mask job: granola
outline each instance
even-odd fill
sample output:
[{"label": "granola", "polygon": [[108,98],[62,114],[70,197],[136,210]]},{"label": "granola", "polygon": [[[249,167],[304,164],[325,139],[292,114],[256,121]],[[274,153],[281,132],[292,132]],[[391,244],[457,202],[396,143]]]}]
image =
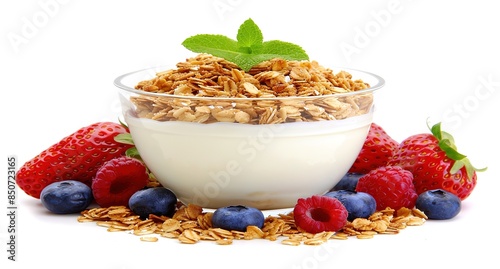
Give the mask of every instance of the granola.
[{"label": "granola", "polygon": [[203,123],[222,122],[234,122],[246,124],[272,124],[301,121],[337,120],[368,113],[373,105],[373,94],[369,92],[358,94],[346,94],[369,88],[370,85],[358,79],[353,79],[351,74],[345,71],[336,73],[320,65],[315,61],[288,61],[281,59],[274,59],[260,63],[246,73],[234,64],[221,58],[206,54],[199,54],[177,64],[176,68],[157,73],[154,78],[138,82],[135,88],[145,92],[166,94],[170,96],[136,95],[129,98],[135,105],[135,115],[142,118],[147,118],[159,121],[182,121]]}]

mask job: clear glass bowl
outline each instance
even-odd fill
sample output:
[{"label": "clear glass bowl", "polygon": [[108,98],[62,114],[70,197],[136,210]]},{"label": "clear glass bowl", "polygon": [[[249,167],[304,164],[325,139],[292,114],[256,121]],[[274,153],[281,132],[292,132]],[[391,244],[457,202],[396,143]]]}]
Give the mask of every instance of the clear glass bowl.
[{"label": "clear glass bowl", "polygon": [[245,205],[263,209],[292,208],[299,198],[324,193],[332,188],[348,170],[356,158],[365,140],[374,112],[374,92],[384,86],[384,80],[375,74],[351,69],[341,69],[369,84],[369,88],[353,92],[307,97],[242,98],[182,96],[148,92],[134,89],[138,82],[155,77],[155,69],[146,69],[125,74],[115,79],[114,84],[118,87],[124,119],[128,126],[136,147],[147,166],[163,186],[172,190],[182,202],[195,204],[208,208],[217,208],[230,205]]}]

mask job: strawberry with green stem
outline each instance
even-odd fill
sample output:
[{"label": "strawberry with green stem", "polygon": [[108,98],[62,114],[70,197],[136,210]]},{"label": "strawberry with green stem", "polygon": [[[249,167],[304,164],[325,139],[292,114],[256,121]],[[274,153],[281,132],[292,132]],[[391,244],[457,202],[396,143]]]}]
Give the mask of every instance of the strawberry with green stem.
[{"label": "strawberry with green stem", "polygon": [[95,175],[97,170],[103,163],[116,157],[124,155],[127,150],[133,146],[121,143],[115,140],[115,136],[128,132],[128,128],[120,124],[111,122],[99,122],[83,127],[45,150],[24,164],[19,170],[16,175],[16,181],[19,187],[29,195],[39,199],[42,189],[51,183],[70,179],[82,182],[90,186],[92,179]]},{"label": "strawberry with green stem", "polygon": [[441,123],[438,123],[431,127],[428,125],[431,133],[417,134],[409,137],[402,141],[392,157],[389,161],[387,165],[397,165],[411,172],[414,178],[413,181],[418,194],[422,193],[428,190],[443,189],[457,195],[462,201],[471,194],[477,183],[477,176],[476,172],[481,172],[486,170],[486,168],[478,169],[473,166],[467,156],[458,152],[452,135],[441,130]]}]

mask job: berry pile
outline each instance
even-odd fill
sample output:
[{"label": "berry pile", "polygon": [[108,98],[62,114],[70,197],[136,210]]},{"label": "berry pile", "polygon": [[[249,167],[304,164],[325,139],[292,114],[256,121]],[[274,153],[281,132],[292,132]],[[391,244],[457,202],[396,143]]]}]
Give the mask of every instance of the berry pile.
[{"label": "berry pile", "polygon": [[40,198],[41,202],[49,211],[60,214],[76,213],[85,209],[93,202],[102,207],[128,205],[130,197],[138,191],[147,187],[150,182],[149,171],[141,160],[130,157],[130,152],[135,153],[133,143],[123,143],[117,137],[125,135],[129,135],[127,127],[121,124],[110,122],[98,122],[91,125],[83,127],[45,150],[24,164],[17,173],[16,180],[19,187],[29,195],[35,198]]},{"label": "berry pile", "polygon": [[[460,212],[461,202],[471,194],[477,183],[477,173],[486,169],[476,169],[465,156],[457,152],[453,137],[448,133],[442,131],[440,122],[430,128],[430,133],[411,135],[398,144],[384,129],[373,122],[370,129],[365,142],[356,160],[348,172],[332,190],[325,195],[331,195],[343,190],[346,192],[367,194],[375,200],[376,210],[382,210],[388,207],[396,210],[400,208],[416,208],[422,211],[431,219],[451,219]],[[344,203],[347,208],[361,205],[361,199],[354,199],[354,203],[341,196],[340,200]],[[348,210],[351,221],[355,212],[360,212],[359,208]],[[365,202],[364,209],[368,212],[372,204]]]},{"label": "berry pile", "polygon": [[[429,219],[451,219],[460,212],[461,202],[470,195],[477,183],[477,172],[486,170],[474,168],[466,156],[457,152],[453,137],[448,133],[441,131],[440,122],[430,128],[431,133],[412,135],[398,144],[381,126],[373,123],[358,157],[346,175],[328,193],[299,199],[293,210],[294,224],[302,231],[313,233],[340,231],[346,224],[361,218],[367,219],[377,211],[389,209],[415,208],[425,213]],[[117,123],[99,122],[80,129],[44,151],[23,165],[17,174],[17,183],[27,194],[40,199],[43,206],[53,213],[66,214],[81,212],[95,202],[99,207],[126,206],[143,220],[151,215],[172,217],[177,209],[178,199],[171,190],[152,184],[154,178],[136,152],[127,127]],[[211,220],[213,227],[243,232],[250,226],[262,228],[266,219],[260,210],[242,205],[234,205],[216,209]]]}]

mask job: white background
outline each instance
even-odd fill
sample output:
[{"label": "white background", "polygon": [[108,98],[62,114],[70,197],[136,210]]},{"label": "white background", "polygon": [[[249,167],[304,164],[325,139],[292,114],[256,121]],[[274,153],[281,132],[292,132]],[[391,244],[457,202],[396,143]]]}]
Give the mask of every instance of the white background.
[{"label": "white background", "polygon": [[[497,200],[499,185],[498,158],[493,154],[500,150],[493,127],[498,124],[500,93],[500,60],[498,30],[500,19],[495,1],[409,1],[405,0],[349,1],[281,1],[217,0],[175,1],[73,1],[40,0],[36,1],[2,1],[0,5],[1,88],[2,156],[17,155],[19,166],[62,138],[83,126],[102,120],[116,121],[121,114],[113,79],[118,75],[134,70],[162,65],[172,65],[194,55],[180,44],[186,37],[201,33],[223,34],[235,38],[238,26],[250,17],[261,27],[265,40],[278,39],[302,45],[312,59],[325,66],[348,67],[373,72],[385,78],[386,86],[378,92],[375,121],[399,142],[410,135],[427,131],[426,120],[442,121],[444,129],[454,134],[460,151],[468,155],[476,167],[488,166],[488,171],[478,175],[478,184],[472,195],[464,201],[461,214],[451,221],[429,221],[421,227],[411,227],[394,236],[379,236],[371,240],[334,241],[322,247],[290,247],[267,241],[239,241],[230,246],[217,246],[208,242],[195,245],[181,245],[175,241],[161,238],[157,243],[140,242],[136,236],[120,233],[109,233],[93,224],[77,224],[75,216],[56,216],[46,213],[38,201],[18,192],[18,263],[7,262],[7,216],[2,212],[0,219],[0,262],[10,268],[34,264],[59,268],[66,266],[122,269],[153,265],[165,267],[172,265],[254,268],[332,268],[336,266],[382,266],[416,268],[474,266],[478,262],[498,269],[497,246],[499,241]],[[2,183],[0,204],[6,207],[6,183]],[[7,174],[5,160],[1,172]]]}]

